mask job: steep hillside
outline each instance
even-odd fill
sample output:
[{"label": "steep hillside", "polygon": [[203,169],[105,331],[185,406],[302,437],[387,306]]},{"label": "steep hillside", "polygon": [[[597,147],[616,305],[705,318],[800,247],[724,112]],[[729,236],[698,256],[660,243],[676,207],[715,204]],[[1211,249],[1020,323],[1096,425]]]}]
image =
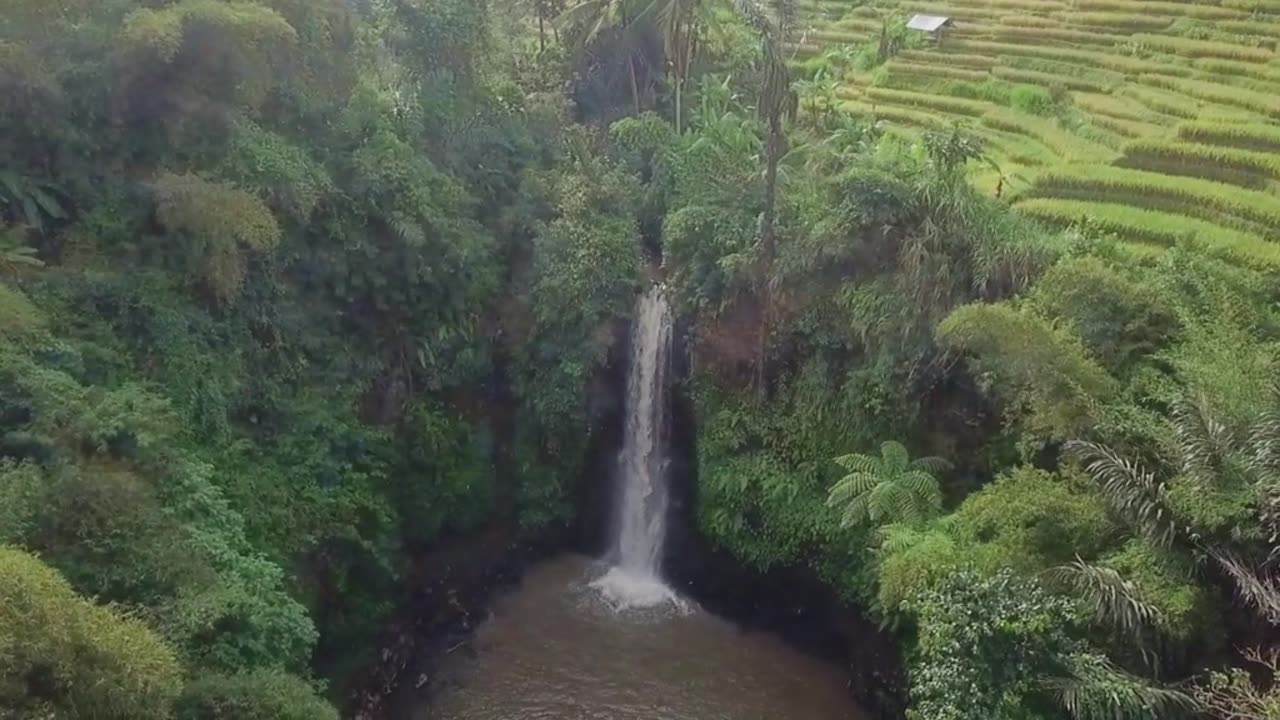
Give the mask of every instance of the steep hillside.
[{"label": "steep hillside", "polygon": [[[840,104],[852,113],[876,118],[894,133],[910,135],[929,128],[963,126],[983,141],[990,161],[973,167],[973,181],[983,190],[1007,199],[1025,213],[1062,226],[1088,218],[1132,244],[1131,249],[1144,255],[1189,237],[1252,266],[1275,267],[1280,257],[1272,241],[1280,239],[1280,97],[1280,3],[1275,0],[1218,0],[1192,3],[1149,0],[948,0],[862,3],[835,1],[809,3],[809,25],[795,55],[813,75],[830,77]],[[954,23],[939,40],[901,27],[914,13],[949,16]],[[840,64],[839,59],[854,57],[865,47],[861,61]]]}]

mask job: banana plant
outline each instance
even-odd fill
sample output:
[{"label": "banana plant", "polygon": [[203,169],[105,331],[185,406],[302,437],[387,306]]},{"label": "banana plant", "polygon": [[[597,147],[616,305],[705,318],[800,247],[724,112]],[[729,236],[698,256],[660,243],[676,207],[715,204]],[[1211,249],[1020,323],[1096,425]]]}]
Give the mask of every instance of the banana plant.
[{"label": "banana plant", "polygon": [[20,222],[39,233],[44,233],[47,222],[66,219],[67,213],[57,198],[58,190],[52,184],[38,181],[9,170],[0,170],[0,213],[13,220]]}]

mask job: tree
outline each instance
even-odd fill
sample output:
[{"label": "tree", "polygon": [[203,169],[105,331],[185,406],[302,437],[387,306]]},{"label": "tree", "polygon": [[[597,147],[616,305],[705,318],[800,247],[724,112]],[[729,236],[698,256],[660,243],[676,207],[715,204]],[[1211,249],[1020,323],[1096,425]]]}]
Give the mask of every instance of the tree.
[{"label": "tree", "polygon": [[689,77],[697,50],[701,28],[706,19],[704,15],[706,3],[702,0],[652,0],[645,12],[653,12],[657,17],[674,89],[674,122],[677,133],[682,133],[684,126],[683,97],[684,87]]},{"label": "tree", "polygon": [[608,29],[615,29],[619,34],[619,41],[611,52],[623,54],[635,115],[641,113],[640,69],[648,63],[644,39],[647,31],[652,31],[652,25],[635,8],[636,0],[582,0],[561,14],[558,23],[581,28],[578,44],[579,52],[583,52]]},{"label": "tree", "polygon": [[769,277],[777,252],[778,167],[787,150],[784,121],[795,114],[798,102],[795,91],[791,88],[790,73],[784,53],[792,29],[796,11],[794,0],[768,0],[767,7],[764,0],[736,0],[739,13],[760,38],[762,57],[762,77],[757,108],[757,112],[766,125],[762,205],[757,234],[757,256],[754,277],[760,310],[758,343],[755,367],[757,391],[763,396],[767,393],[766,353],[770,326],[771,287]]},{"label": "tree", "polygon": [[0,653],[0,716],[17,720],[41,720],[55,717],[70,720],[161,720],[170,716],[171,705],[181,686],[181,669],[174,652],[141,621],[123,615],[113,609],[97,606],[75,594],[68,582],[56,571],[26,552],[0,546]]},{"label": "tree", "polygon": [[861,454],[848,454],[834,460],[850,472],[831,488],[827,502],[829,507],[843,507],[843,522],[847,527],[866,519],[874,524],[920,521],[940,510],[942,497],[938,483],[933,474],[950,469],[950,464],[940,457],[925,457],[911,460],[905,446],[893,440],[882,443],[880,457]]}]

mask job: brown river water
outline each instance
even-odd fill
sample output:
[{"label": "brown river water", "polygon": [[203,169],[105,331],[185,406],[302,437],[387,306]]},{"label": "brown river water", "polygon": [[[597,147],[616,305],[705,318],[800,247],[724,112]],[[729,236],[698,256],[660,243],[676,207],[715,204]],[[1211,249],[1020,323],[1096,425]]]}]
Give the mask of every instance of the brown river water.
[{"label": "brown river water", "polygon": [[567,554],[530,568],[520,588],[497,600],[492,617],[481,625],[469,645],[450,653],[440,669],[432,702],[417,709],[411,720],[866,720],[845,694],[845,680],[839,668],[800,653],[772,634],[744,630],[689,603],[683,610],[668,603],[658,608],[615,611],[590,584],[606,570],[601,563]]}]

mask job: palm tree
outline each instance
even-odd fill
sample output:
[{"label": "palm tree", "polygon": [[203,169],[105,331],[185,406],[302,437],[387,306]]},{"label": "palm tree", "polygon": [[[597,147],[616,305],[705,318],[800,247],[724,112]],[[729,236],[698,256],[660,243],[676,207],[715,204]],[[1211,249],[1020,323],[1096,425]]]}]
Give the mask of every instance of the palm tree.
[{"label": "palm tree", "polygon": [[779,164],[787,152],[783,123],[785,119],[795,114],[798,103],[797,95],[791,87],[789,68],[784,55],[785,44],[792,31],[797,11],[796,0],[736,0],[738,13],[760,36],[763,59],[763,79],[759,97],[758,114],[766,123],[765,165],[761,216],[757,233],[758,257],[754,274],[756,289],[760,299],[760,321],[756,365],[756,385],[761,396],[767,393],[766,351],[770,322],[770,293],[769,272],[776,254],[776,213]]},{"label": "palm tree", "polygon": [[674,122],[677,133],[683,132],[683,90],[692,68],[692,64],[697,52],[701,29],[706,20],[704,0],[651,0],[641,15],[656,17],[662,39],[674,90]]},{"label": "palm tree", "polygon": [[643,21],[648,12],[636,12],[637,0],[580,0],[560,15],[557,22],[563,25],[581,27],[583,31],[579,38],[579,51],[584,50],[606,30],[616,28],[620,34],[620,51],[625,54],[625,61],[635,113],[640,114],[640,93],[637,67],[646,61],[644,50],[643,34],[647,24]]},{"label": "palm tree", "polygon": [[855,453],[839,457],[834,460],[849,472],[831,488],[827,502],[828,507],[844,507],[842,525],[849,526],[866,520],[877,525],[899,522],[917,522],[941,510],[941,492],[934,474],[948,470],[952,466],[946,460],[936,457],[925,457],[911,460],[905,446],[895,441],[887,441],[881,444],[880,457]]}]

